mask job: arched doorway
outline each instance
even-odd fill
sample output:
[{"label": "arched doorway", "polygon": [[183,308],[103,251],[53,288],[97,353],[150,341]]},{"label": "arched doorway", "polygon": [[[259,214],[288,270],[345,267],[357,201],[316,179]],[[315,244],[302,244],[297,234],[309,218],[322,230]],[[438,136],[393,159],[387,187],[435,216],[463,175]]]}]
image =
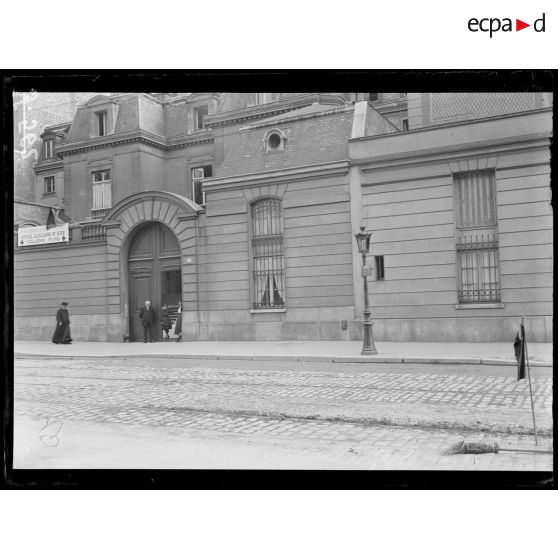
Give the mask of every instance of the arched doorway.
[{"label": "arched doorway", "polygon": [[162,305],[167,303],[173,322],[175,322],[182,288],[180,248],[175,234],[166,226],[157,222],[150,222],[137,230],[131,240],[128,255],[129,306],[130,334],[131,341],[143,341],[143,329],[138,315],[146,300],[150,300],[156,313],[157,320],[153,327],[153,333],[156,340],[163,340],[162,331],[159,325]]}]

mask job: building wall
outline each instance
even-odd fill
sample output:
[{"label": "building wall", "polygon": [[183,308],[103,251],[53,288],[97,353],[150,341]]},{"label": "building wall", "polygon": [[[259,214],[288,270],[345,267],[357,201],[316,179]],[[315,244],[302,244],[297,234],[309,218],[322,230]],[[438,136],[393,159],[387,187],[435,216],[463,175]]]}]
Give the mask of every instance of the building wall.
[{"label": "building wall", "polygon": [[[169,151],[137,141],[65,153],[63,174],[65,211],[76,221],[86,221],[91,214],[91,172],[105,168],[112,169],[113,208],[106,238],[97,242],[74,242],[68,246],[16,249],[16,337],[50,339],[54,314],[61,299],[69,302],[75,339],[120,341],[126,323],[127,285],[127,247],[137,225],[154,219],[167,225],[178,237],[182,259],[184,338],[188,340],[361,339],[362,295],[361,262],[353,236],[361,223],[373,232],[369,263],[376,254],[385,257],[385,281],[369,280],[375,337],[379,341],[508,341],[514,337],[521,315],[526,317],[530,340],[550,342],[552,335],[552,233],[548,141],[552,128],[550,111],[540,110],[461,123],[425,124],[423,97],[409,94],[409,114],[417,125],[408,133],[391,133],[391,126],[374,128],[376,136],[350,138],[354,117],[353,107],[315,116],[323,108],[312,104],[256,124],[236,123],[216,127],[215,141],[201,140]],[[473,169],[495,169],[502,304],[463,307],[457,304],[456,232],[453,174]],[[251,274],[250,203],[267,195],[282,199],[286,288],[286,312],[252,312]],[[142,97],[120,104],[116,128],[125,133],[144,120],[155,135],[162,130],[161,106]],[[207,164],[214,165],[214,178],[206,182],[206,211],[165,191],[191,197],[191,167]],[[270,153],[265,150],[264,137],[271,129],[280,129],[287,139],[285,150]],[[77,116],[76,141],[89,137],[85,108]],[[364,125],[364,133],[372,133],[372,126]]]},{"label": "building wall", "polygon": [[114,316],[107,313],[107,305],[112,301],[108,291],[109,279],[106,268],[106,245],[102,243],[88,245],[65,246],[52,248],[43,247],[19,250],[14,259],[14,281],[15,289],[14,312],[15,317],[14,336],[19,339],[50,339],[54,331],[56,311],[62,301],[67,301],[69,306],[72,334],[74,338],[95,341],[106,341],[108,337],[108,330],[115,320],[120,330],[120,315]]},{"label": "building wall", "polygon": [[[217,177],[244,175],[278,169],[286,169],[346,159],[348,154],[347,140],[350,136],[353,119],[353,106],[317,117],[307,118],[302,120],[292,119],[297,113],[282,115],[284,119],[271,119],[268,125],[259,124],[238,129],[236,133],[231,130],[225,130],[225,158],[223,163],[217,170]],[[280,129],[287,137],[285,150],[266,154],[264,139],[267,133],[274,129]],[[322,111],[331,110],[336,108],[323,106]]]},{"label": "building wall", "polygon": [[[364,159],[368,150],[368,163],[361,166],[360,180],[363,216],[368,229],[373,231],[370,255],[384,255],[385,281],[369,281],[375,333],[377,340],[446,341],[505,341],[513,338],[522,316],[526,317],[531,341],[550,342],[552,337],[552,224],[548,137],[551,129],[550,112],[541,112],[475,124],[448,132],[456,145],[447,141],[447,128],[401,137],[392,155],[383,138],[355,143],[354,155]],[[457,269],[453,174],[457,172],[495,168],[501,285],[501,305],[459,305],[457,297]],[[378,158],[369,155],[382,153]]]},{"label": "building wall", "polygon": [[[352,281],[351,246],[352,240],[347,172],[337,176],[312,179],[287,181],[207,192],[207,214],[200,222],[199,245],[199,271],[200,339],[266,339],[339,339],[350,333],[340,327],[343,320],[354,322],[354,305]],[[272,195],[282,198],[286,289],[286,312],[252,312],[249,218],[250,203],[259,197]]]},{"label": "building wall", "polygon": [[[63,203],[64,189],[64,176],[63,167],[58,168],[50,171],[42,171],[36,174],[36,181],[35,200],[39,201],[42,204],[51,206],[62,207]],[[47,194],[45,191],[44,179],[51,176],[55,177],[55,194]]]},{"label": "building wall", "polygon": [[[14,179],[16,187],[15,197],[22,200],[33,201],[41,201],[36,198],[35,186],[36,182],[33,166],[38,161],[42,146],[41,134],[46,126],[71,121],[74,116],[78,104],[97,94],[93,93],[38,93],[14,93],[14,145],[16,152],[14,156]],[[27,122],[25,133],[23,129],[23,121],[24,117]],[[22,103],[24,95],[26,100],[24,108]]]}]

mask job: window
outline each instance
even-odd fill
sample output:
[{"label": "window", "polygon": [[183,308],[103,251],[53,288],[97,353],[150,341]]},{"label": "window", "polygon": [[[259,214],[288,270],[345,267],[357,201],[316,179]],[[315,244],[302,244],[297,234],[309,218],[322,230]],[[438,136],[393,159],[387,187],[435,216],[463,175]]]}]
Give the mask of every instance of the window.
[{"label": "window", "polygon": [[271,149],[277,149],[280,147],[281,143],[281,138],[279,134],[277,133],[273,133],[269,136],[268,140],[268,144]]},{"label": "window", "polygon": [[402,119],[401,122],[402,126],[402,130],[404,131],[408,131],[409,129],[409,123],[408,119]]},{"label": "window", "polygon": [[47,176],[49,177],[44,177],[44,194],[54,194],[55,192],[55,177],[53,176]]},{"label": "window", "polygon": [[494,170],[488,171],[477,171],[454,176],[454,189],[455,193],[457,237],[456,243],[458,271],[458,302],[463,304],[500,302],[500,286],[498,264],[498,245]]},{"label": "window", "polygon": [[53,139],[49,139],[45,141],[45,159],[49,159],[53,158],[54,154],[54,141]]},{"label": "window", "polygon": [[379,280],[383,280],[385,279],[384,268],[384,256],[382,255],[380,256],[375,256],[376,272],[376,279]]},{"label": "window", "polygon": [[106,110],[101,112],[94,113],[96,114],[97,122],[97,128],[98,136],[105,136],[107,133],[107,114]]},{"label": "window", "polygon": [[112,206],[112,194],[110,170],[101,170],[93,173],[92,197],[93,201],[92,210],[93,208],[93,217],[99,217],[104,213],[98,210],[110,209]]},{"label": "window", "polygon": [[205,193],[202,189],[202,181],[206,178],[210,178],[212,175],[212,165],[205,165],[207,166],[197,167],[192,169],[192,200],[197,204],[203,206],[206,204],[205,197]]},{"label": "window", "polygon": [[204,129],[204,118],[208,113],[208,107],[209,106],[205,105],[204,106],[198,107],[194,109],[195,121],[195,129],[197,130]]},{"label": "window", "polygon": [[369,93],[369,101],[371,102],[375,102],[379,100],[379,94],[377,93]]},{"label": "window", "polygon": [[283,243],[283,233],[281,203],[278,199],[269,198],[258,201],[252,205],[251,210],[252,275],[253,281],[253,309],[257,310],[285,308],[285,289]]}]

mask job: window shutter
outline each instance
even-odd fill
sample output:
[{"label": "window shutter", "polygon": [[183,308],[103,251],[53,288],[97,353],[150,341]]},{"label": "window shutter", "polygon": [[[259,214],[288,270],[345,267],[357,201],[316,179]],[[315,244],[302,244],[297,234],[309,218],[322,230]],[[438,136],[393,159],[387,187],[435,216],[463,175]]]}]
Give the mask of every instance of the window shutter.
[{"label": "window shutter", "polygon": [[495,184],[493,171],[479,171],[455,176],[456,194],[456,201],[457,205],[456,210],[458,228],[464,228],[493,226],[496,224],[495,199]]}]

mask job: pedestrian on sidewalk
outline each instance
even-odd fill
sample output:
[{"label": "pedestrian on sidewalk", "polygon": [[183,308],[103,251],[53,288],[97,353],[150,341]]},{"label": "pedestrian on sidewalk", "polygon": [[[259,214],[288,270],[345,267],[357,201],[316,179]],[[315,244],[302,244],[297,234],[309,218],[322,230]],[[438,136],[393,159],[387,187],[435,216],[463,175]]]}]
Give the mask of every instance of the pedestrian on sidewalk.
[{"label": "pedestrian on sidewalk", "polygon": [[172,327],[172,323],[169,315],[168,306],[164,304],[161,311],[161,321],[160,323],[165,335],[165,340],[170,339],[169,335],[169,331]]},{"label": "pedestrian on sidewalk", "polygon": [[147,299],[144,306],[140,311],[139,315],[139,319],[141,320],[144,331],[144,343],[153,342],[153,337],[152,326],[155,322],[155,311],[151,307],[151,302]]},{"label": "pedestrian on sidewalk", "polygon": [[73,340],[72,341],[70,330],[70,324],[69,313],[67,309],[68,303],[66,302],[62,302],[56,314],[56,319],[57,325],[53,337],[52,342],[56,344],[71,344]]},{"label": "pedestrian on sidewalk", "polygon": [[175,326],[174,332],[177,337],[176,342],[177,342],[181,341],[182,337],[182,308],[181,301],[179,301],[179,305],[177,313],[177,318]]}]

